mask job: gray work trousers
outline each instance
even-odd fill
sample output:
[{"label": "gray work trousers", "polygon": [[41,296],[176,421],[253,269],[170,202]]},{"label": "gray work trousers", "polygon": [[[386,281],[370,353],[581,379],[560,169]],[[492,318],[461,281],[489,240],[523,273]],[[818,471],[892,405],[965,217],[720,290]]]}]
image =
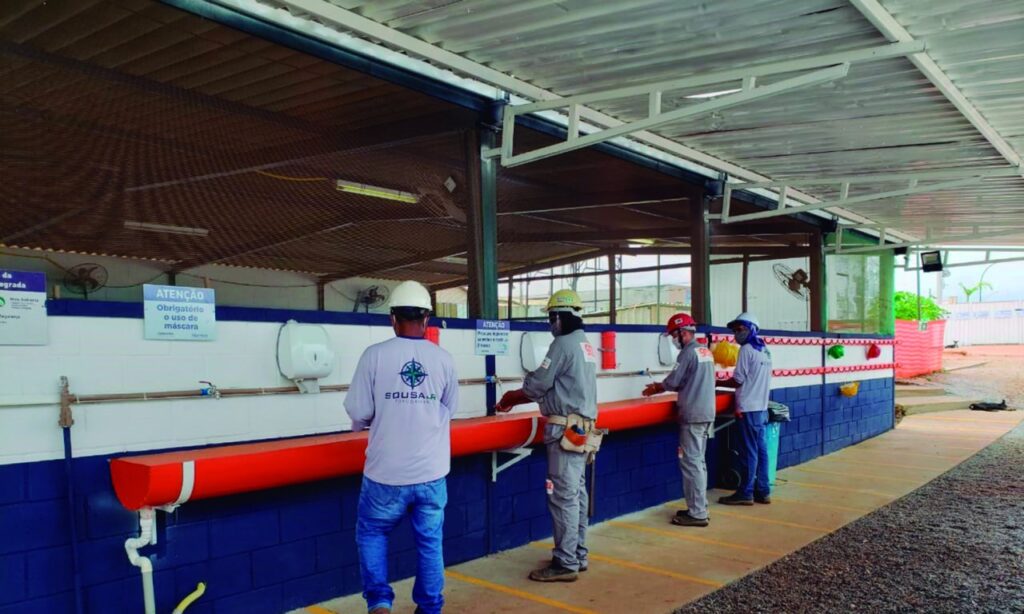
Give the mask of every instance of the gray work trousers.
[{"label": "gray work trousers", "polygon": [[707,470],[705,458],[708,439],[713,435],[713,423],[709,422],[680,424],[680,454],[679,463],[682,476],[684,495],[686,500],[689,513],[693,518],[704,519],[708,518],[707,483]]},{"label": "gray work trousers", "polygon": [[584,546],[588,522],[588,495],[585,482],[586,454],[566,451],[561,448],[559,443],[564,427],[551,425],[546,427],[545,438],[548,467],[547,479],[551,481],[553,488],[548,496],[548,506],[553,523],[554,548],[552,552],[553,560],[563,567],[576,571],[587,566],[588,549]]}]

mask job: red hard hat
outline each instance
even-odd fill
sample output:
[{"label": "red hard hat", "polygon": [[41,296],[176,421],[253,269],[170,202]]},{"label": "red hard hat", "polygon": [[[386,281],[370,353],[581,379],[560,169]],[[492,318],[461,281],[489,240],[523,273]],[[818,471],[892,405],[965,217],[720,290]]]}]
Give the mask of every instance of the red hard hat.
[{"label": "red hard hat", "polygon": [[671,316],[668,321],[666,328],[666,334],[671,334],[680,329],[696,330],[697,323],[688,313],[678,313]]}]

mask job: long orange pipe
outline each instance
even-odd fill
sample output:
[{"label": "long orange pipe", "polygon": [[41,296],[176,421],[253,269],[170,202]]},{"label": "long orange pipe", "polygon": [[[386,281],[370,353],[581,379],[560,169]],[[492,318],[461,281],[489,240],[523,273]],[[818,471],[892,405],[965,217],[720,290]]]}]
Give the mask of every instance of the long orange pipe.
[{"label": "long orange pipe", "polygon": [[[126,508],[133,510],[217,497],[361,473],[367,444],[367,432],[284,439],[268,442],[220,446],[193,450],[117,458],[111,462],[111,475],[117,497]],[[452,456],[464,456],[538,443],[542,440],[544,419],[534,412],[453,421],[451,429]],[[597,426],[613,432],[674,421],[676,413],[674,396],[663,395],[652,399],[636,399],[600,404]],[[732,394],[719,392],[717,398],[718,414],[726,411],[732,406]],[[528,442],[534,418],[538,419],[537,431],[532,441]]]}]

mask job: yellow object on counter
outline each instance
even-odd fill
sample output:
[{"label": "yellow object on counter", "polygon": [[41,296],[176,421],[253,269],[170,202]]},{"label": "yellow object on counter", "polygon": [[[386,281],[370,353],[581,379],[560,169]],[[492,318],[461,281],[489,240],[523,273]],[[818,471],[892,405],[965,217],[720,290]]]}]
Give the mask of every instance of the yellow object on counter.
[{"label": "yellow object on counter", "polygon": [[734,367],[737,362],[740,346],[726,341],[719,341],[713,349],[713,355],[716,363],[724,367]]}]

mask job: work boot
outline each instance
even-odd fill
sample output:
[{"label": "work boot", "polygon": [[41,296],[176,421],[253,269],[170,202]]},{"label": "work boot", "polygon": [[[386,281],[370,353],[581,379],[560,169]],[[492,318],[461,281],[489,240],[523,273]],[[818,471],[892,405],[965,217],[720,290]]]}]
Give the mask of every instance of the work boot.
[{"label": "work boot", "polygon": [[532,571],[529,575],[529,579],[540,582],[575,582],[578,578],[578,573],[553,562],[546,567]]},{"label": "work boot", "polygon": [[760,504],[771,504],[771,499],[770,495],[754,495],[754,502]]},{"label": "work boot", "polygon": [[754,503],[753,499],[749,498],[744,498],[737,493],[732,494],[734,495],[724,496],[718,499],[719,504],[738,506],[752,506]]},{"label": "work boot", "polygon": [[686,510],[679,510],[670,522],[675,525],[682,526],[705,527],[709,526],[709,519],[707,518],[701,519],[694,517]]}]

